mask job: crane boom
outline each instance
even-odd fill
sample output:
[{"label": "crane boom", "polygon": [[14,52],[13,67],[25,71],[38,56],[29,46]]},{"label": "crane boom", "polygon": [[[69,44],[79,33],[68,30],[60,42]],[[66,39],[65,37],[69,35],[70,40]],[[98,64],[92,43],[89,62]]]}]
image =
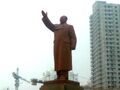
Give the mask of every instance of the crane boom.
[{"label": "crane boom", "polygon": [[29,83],[31,82],[19,76],[21,80],[26,81],[28,83]]},{"label": "crane boom", "polygon": [[14,72],[12,73],[14,78],[16,79],[20,79],[26,82],[30,83],[31,82],[18,75]]}]

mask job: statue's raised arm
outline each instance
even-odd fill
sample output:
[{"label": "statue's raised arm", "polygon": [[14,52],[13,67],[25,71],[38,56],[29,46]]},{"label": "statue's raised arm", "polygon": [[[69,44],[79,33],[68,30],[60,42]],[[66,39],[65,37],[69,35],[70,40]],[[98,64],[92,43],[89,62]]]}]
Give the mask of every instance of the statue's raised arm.
[{"label": "statue's raised arm", "polygon": [[48,28],[52,31],[56,30],[55,29],[55,26],[49,19],[47,15],[47,13],[46,13],[42,10],[41,12],[43,16],[42,20],[43,22],[46,26]]}]

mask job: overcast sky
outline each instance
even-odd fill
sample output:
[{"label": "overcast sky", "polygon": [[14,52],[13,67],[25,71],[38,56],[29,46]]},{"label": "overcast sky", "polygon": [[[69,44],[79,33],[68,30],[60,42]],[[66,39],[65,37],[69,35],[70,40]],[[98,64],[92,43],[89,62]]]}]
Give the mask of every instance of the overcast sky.
[{"label": "overcast sky", "polygon": [[[59,17],[63,15],[69,16],[68,17],[68,24],[72,24],[74,27],[77,37],[77,49],[72,52],[73,54],[73,72],[79,74],[79,80],[81,84],[81,85],[85,85],[89,80],[91,71],[90,70],[90,42],[89,17],[92,12],[92,7],[93,3],[97,0],[0,0],[0,62],[0,90],[5,90],[6,86],[10,88],[10,90],[14,90],[14,79],[12,76],[12,72],[15,72],[18,66],[20,70],[19,74],[23,77],[29,80],[32,78],[41,78],[43,73],[47,71],[54,70],[53,53],[53,33],[45,27],[41,20],[42,16],[41,14],[41,10],[43,10],[48,13],[48,15],[50,19],[54,24],[59,23]],[[32,86],[23,81],[22,80],[20,86],[19,90],[27,90],[25,89],[33,90],[37,90],[40,85],[36,86]],[[119,3],[120,5],[120,0],[106,0],[107,2],[114,3]]]}]

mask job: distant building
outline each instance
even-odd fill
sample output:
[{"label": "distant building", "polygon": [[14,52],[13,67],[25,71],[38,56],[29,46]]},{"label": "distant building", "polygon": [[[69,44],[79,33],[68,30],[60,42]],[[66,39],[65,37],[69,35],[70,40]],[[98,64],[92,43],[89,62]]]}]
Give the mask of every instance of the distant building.
[{"label": "distant building", "polygon": [[92,90],[92,88],[88,86],[84,86],[84,88],[83,86],[84,90]]},{"label": "distant building", "polygon": [[90,25],[91,49],[91,57],[92,77],[91,76],[92,86],[93,90],[120,90],[120,4],[117,4],[107,3],[104,1],[96,1],[93,6],[93,12],[91,16],[90,17]]}]

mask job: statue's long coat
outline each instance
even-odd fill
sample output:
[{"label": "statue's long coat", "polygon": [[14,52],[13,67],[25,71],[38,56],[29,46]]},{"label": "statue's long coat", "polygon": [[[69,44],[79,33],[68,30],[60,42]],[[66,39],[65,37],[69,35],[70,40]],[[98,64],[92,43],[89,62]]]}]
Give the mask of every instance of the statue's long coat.
[{"label": "statue's long coat", "polygon": [[72,57],[71,50],[76,47],[76,37],[73,26],[71,25],[65,24],[67,23],[61,24],[52,24],[48,17],[43,17],[42,19],[44,23],[50,30],[54,32],[54,55],[55,69],[56,71],[65,70],[71,70],[72,68]]}]

